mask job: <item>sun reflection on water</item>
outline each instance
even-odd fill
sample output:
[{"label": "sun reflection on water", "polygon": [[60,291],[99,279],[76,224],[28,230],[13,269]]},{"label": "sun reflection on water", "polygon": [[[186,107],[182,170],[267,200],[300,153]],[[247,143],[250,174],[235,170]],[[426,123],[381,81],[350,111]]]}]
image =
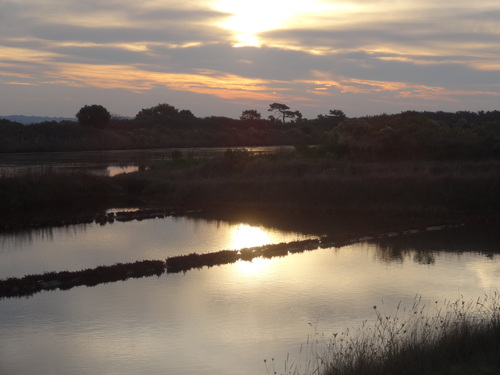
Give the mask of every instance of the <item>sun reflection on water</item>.
[{"label": "sun reflection on water", "polygon": [[[258,227],[251,226],[247,224],[239,224],[232,231],[231,245],[233,249],[239,249],[262,246],[273,242],[270,233]],[[236,262],[235,267],[236,267],[235,271],[241,276],[254,278],[256,276],[262,277],[265,272],[264,272],[270,265],[270,259],[255,258],[251,261],[240,261]]]},{"label": "sun reflection on water", "polygon": [[248,277],[252,276],[253,277],[258,276],[262,278],[270,268],[273,261],[272,259],[260,258],[255,258],[250,261],[241,260],[235,263],[235,271],[238,275]]},{"label": "sun reflection on water", "polygon": [[267,232],[262,229],[258,227],[251,226],[247,224],[239,224],[232,230],[230,242],[230,249],[239,249],[260,246],[268,244],[272,242],[271,236]]}]

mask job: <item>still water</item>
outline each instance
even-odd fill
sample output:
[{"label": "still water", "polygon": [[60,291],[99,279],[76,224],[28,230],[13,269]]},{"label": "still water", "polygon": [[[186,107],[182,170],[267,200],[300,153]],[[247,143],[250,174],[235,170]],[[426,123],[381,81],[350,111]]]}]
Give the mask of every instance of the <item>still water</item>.
[{"label": "still water", "polygon": [[[398,302],[410,305],[417,293],[426,301],[476,297],[494,290],[500,285],[500,272],[498,231],[476,229],[470,233],[463,229],[438,233],[429,233],[375,242],[365,242],[339,248],[329,248],[272,259],[257,259],[217,267],[101,285],[92,288],[79,287],[64,291],[42,292],[31,297],[0,300],[0,374],[268,374],[263,362],[274,358],[278,373],[282,371],[288,354],[288,364],[301,362],[300,348],[315,331],[327,335],[361,325],[363,320],[374,318],[373,304],[392,312]],[[5,235],[1,237],[0,278],[54,270],[73,270],[105,264],[146,259],[157,259],[193,252],[208,252],[309,238],[312,234],[304,234],[239,222],[209,221],[171,217],[101,226],[89,225]]]},{"label": "still water", "polygon": [[[13,176],[31,173],[64,172],[84,172],[99,175],[115,176],[119,174],[135,172],[142,168],[146,168],[152,165],[170,160],[174,151],[181,151],[184,158],[208,158],[221,157],[228,147],[197,147],[195,148],[173,148],[142,150],[117,150],[95,151],[69,152],[21,153],[14,153],[0,154],[0,176]],[[294,150],[293,146],[262,146],[260,147],[234,147],[233,150],[245,150],[254,154],[265,154],[273,152]]]}]

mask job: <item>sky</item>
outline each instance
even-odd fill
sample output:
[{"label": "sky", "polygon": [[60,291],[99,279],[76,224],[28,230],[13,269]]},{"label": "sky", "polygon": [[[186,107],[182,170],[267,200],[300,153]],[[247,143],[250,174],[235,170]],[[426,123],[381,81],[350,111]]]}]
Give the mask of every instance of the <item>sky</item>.
[{"label": "sky", "polygon": [[179,109],[190,109],[197,117],[222,116],[238,118],[243,110],[255,109],[267,117],[269,104],[276,102],[286,104],[311,119],[332,109],[341,109],[350,117],[400,112],[405,110],[458,111],[496,110],[500,107],[500,6],[499,0],[348,0],[344,1],[314,0],[141,0],[0,0],[0,115],[74,116],[83,105],[98,104],[105,106],[112,115],[134,116],[142,109],[165,102]]}]

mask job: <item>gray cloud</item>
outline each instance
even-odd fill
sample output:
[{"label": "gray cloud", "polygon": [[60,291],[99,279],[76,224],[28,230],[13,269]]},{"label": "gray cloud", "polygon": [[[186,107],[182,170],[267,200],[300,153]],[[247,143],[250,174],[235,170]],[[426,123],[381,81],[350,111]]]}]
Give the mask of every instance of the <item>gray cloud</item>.
[{"label": "gray cloud", "polygon": [[[133,42],[137,41],[148,42],[165,42],[178,43],[213,40],[227,35],[226,31],[218,29],[207,27],[223,17],[224,13],[209,10],[197,9],[174,9],[162,8],[158,9],[142,8],[136,3],[132,5],[124,4],[78,1],[54,6],[58,10],[51,14],[51,18],[47,19],[43,12],[39,14],[35,6],[31,7],[8,3],[0,5],[0,29],[2,33],[0,40],[10,37],[28,37],[44,39],[55,41],[81,41],[99,43]],[[97,25],[79,25],[77,21],[83,17],[95,18]],[[101,16],[105,18],[105,22],[98,22]]]},{"label": "gray cloud", "polygon": [[153,26],[147,29],[140,27],[133,26],[123,27],[88,27],[68,25],[43,25],[31,28],[30,36],[52,41],[65,41],[86,42],[102,44],[111,43],[132,43],[136,42],[151,43],[169,43],[182,44],[188,42],[201,42],[212,41],[226,34],[216,30],[203,29],[187,25],[181,26],[179,23],[171,24],[166,23],[161,26]]},{"label": "gray cloud", "polygon": [[[52,83],[46,91],[59,95],[66,90],[80,100],[86,93],[109,102],[110,94],[97,95],[98,90],[113,90],[116,106],[124,100],[131,100],[135,103],[151,101],[150,105],[166,101],[201,114],[224,114],[202,112],[223,108],[229,113],[241,112],[241,106],[266,106],[268,100],[258,96],[254,99],[240,95],[246,88],[276,96],[276,100],[289,100],[303,106],[313,106],[311,111],[326,113],[332,102],[359,112],[359,103],[364,102],[363,110],[382,109],[386,111],[438,105],[485,105],[481,109],[490,109],[498,101],[499,85],[495,86],[500,68],[500,31],[497,21],[500,17],[500,5],[485,1],[483,5],[461,0],[450,3],[395,1],[353,1],[357,5],[364,5],[363,11],[352,10],[346,14],[326,12],[304,22],[295,22],[278,29],[255,34],[263,46],[234,48],[237,32],[216,26],[230,15],[213,10],[209,2],[143,0],[105,1],[47,0],[42,3],[31,0],[20,2],[0,2],[0,45],[7,53],[0,57],[0,95],[7,100],[0,108],[13,108],[14,92],[45,102],[48,98],[38,99],[47,81]],[[140,81],[142,85],[132,94],[123,82],[127,77],[115,77],[106,84],[105,69],[92,76],[91,70],[100,67],[124,65],[123,74],[133,73],[131,80]],[[187,73],[200,80],[183,86],[180,82]],[[234,96],[216,97],[218,90],[234,90]],[[179,81],[175,86],[169,86],[169,74]],[[236,83],[228,89],[227,82],[233,78]],[[159,73],[158,82],[150,81],[155,79],[151,73]],[[96,87],[92,87],[91,78],[99,80]],[[66,76],[75,71],[81,76]],[[396,83],[390,89],[387,83]],[[313,91],[320,86],[323,91]],[[243,83],[236,89],[240,79]]]}]

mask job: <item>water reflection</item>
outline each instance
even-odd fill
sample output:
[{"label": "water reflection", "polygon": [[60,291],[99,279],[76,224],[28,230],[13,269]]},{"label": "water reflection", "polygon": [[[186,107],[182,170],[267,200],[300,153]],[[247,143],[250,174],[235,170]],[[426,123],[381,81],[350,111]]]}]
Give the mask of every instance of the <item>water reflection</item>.
[{"label": "water reflection", "polygon": [[229,249],[239,249],[260,246],[271,243],[275,243],[275,239],[272,239],[270,233],[264,230],[260,227],[251,226],[247,224],[238,224],[232,229],[232,233],[230,242]]},{"label": "water reflection", "polygon": [[[0,154],[0,175],[10,177],[30,173],[38,174],[50,172],[62,172],[89,171],[93,173],[109,175],[132,172],[140,167],[145,167],[164,162],[170,159],[173,152],[179,150],[172,148],[165,149],[139,150],[119,150],[72,152],[16,153]],[[182,148],[183,155],[195,158],[207,158],[220,157],[228,149],[224,147],[201,147],[197,148]],[[245,149],[254,154],[265,154],[282,150],[293,150],[293,146],[269,146],[267,147],[254,147],[250,148],[238,147],[233,149]]]},{"label": "water reflection", "polygon": [[257,282],[265,277],[269,270],[272,266],[272,260],[268,258],[255,258],[250,261],[246,261],[240,260],[235,263],[235,269],[237,273],[244,277],[248,278],[253,282]]},{"label": "water reflection", "polygon": [[424,265],[431,265],[435,263],[435,256],[433,250],[419,250],[412,248],[408,248],[402,247],[398,245],[390,245],[386,243],[376,243],[376,257],[379,261],[387,263],[403,263],[404,260],[408,258],[412,259],[415,262]]},{"label": "water reflection", "polygon": [[73,271],[118,263],[127,263],[145,259],[162,260],[168,257],[194,253],[208,253],[229,249],[234,250],[271,243],[289,242],[314,237],[295,232],[291,232],[238,222],[208,221],[200,219],[168,216],[169,217],[127,222],[116,222],[102,226],[97,224],[75,225],[58,228],[47,228],[0,235],[0,279],[13,276],[20,277],[29,274],[38,274],[50,271]]},{"label": "water reflection", "polygon": [[[398,247],[403,252],[398,261],[379,261],[380,249],[375,242],[356,244],[339,248],[328,248],[269,259],[263,258],[195,271],[100,285],[93,288],[80,287],[65,291],[44,292],[27,299],[0,300],[0,353],[1,373],[7,375],[68,373],[85,375],[104,373],[255,375],[266,375],[262,359],[274,357],[277,364],[282,364],[290,352],[290,362],[297,363],[301,346],[312,332],[309,322],[316,322],[316,331],[327,335],[360,325],[374,316],[372,306],[383,302],[388,313],[401,301],[403,306],[411,305],[416,294],[422,295],[424,301],[453,300],[462,294],[465,299],[477,297],[500,284],[500,263],[497,257],[487,258],[483,254],[498,246],[497,237],[478,230],[476,234],[477,242],[472,251],[453,252],[448,249],[462,248],[460,231],[456,231],[438,246],[441,251],[432,246],[435,261],[430,267],[413,261],[414,250],[424,250],[421,240]],[[185,250],[189,252],[198,241],[205,241],[199,246],[207,251],[210,246],[219,250],[229,247],[211,244],[205,224],[199,220],[195,230],[192,221],[180,220],[167,222],[174,227],[168,236],[158,235],[168,231],[166,221],[156,220],[126,223],[115,234],[122,236],[120,246],[125,246],[140,233],[145,236],[131,246],[136,258],[150,251],[156,240],[164,250],[168,241],[175,243],[175,234],[184,226]],[[207,223],[218,239],[223,236],[226,245],[232,243],[235,226],[220,221],[219,226]],[[91,226],[97,239],[106,230],[119,227],[115,224],[105,227]],[[147,239],[157,237],[144,248],[138,246]],[[59,256],[43,249],[43,257]],[[37,258],[36,250],[28,250],[29,256]],[[99,243],[103,250],[112,244]]]},{"label": "water reflection", "polygon": [[[391,237],[369,241],[377,247],[376,256],[380,261],[389,263],[393,262],[402,263],[405,258],[410,257],[417,263],[425,265],[431,265],[436,263],[436,254],[443,251],[456,253],[459,254],[467,252],[477,252],[487,257],[492,259],[495,255],[500,253],[500,232],[497,225],[472,225],[458,229],[445,229]],[[478,233],[483,233],[483,236],[478,237]]]},{"label": "water reflection", "polygon": [[93,168],[88,166],[85,168],[87,172],[100,176],[106,176],[113,177],[118,175],[123,174],[131,173],[139,171],[139,166],[135,165],[110,165],[106,167]]}]

